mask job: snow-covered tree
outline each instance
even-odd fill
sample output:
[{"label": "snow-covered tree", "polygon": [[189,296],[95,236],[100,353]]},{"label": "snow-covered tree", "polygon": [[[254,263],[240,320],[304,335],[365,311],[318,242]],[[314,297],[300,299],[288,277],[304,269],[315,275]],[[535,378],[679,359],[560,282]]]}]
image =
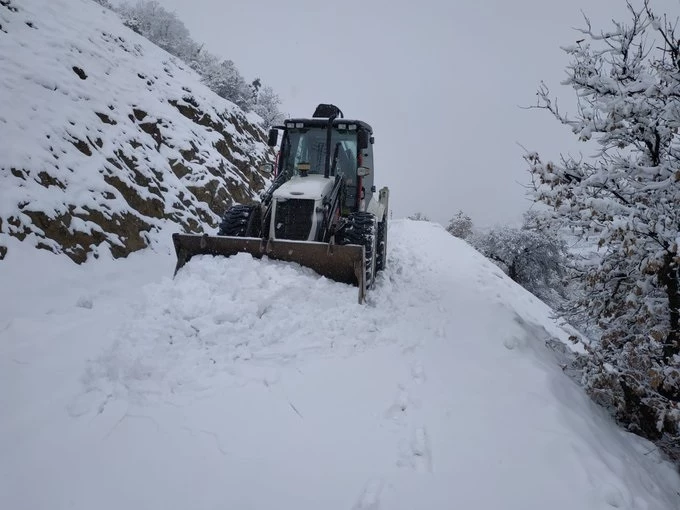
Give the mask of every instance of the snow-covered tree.
[{"label": "snow-covered tree", "polygon": [[255,87],[257,92],[255,98],[256,103],[253,109],[263,120],[263,124],[265,128],[268,128],[283,121],[284,117],[279,108],[281,101],[279,97],[274,91],[272,87],[266,85],[260,89]]},{"label": "snow-covered tree", "polygon": [[233,61],[229,60],[220,61],[211,55],[205,57],[200,69],[205,84],[218,95],[233,102],[245,111],[251,110],[254,102],[252,94],[252,89],[237,69]]},{"label": "snow-covered tree", "polygon": [[260,78],[257,78],[251,82],[251,86],[253,93],[253,98],[257,98],[260,89],[262,85],[261,80]]},{"label": "snow-covered tree", "polygon": [[549,304],[556,304],[563,294],[564,286],[564,268],[566,256],[566,245],[557,235],[541,231],[526,222],[522,228],[498,227],[472,235],[467,239],[475,248],[495,263],[513,280]]},{"label": "snow-covered tree", "polygon": [[472,234],[473,228],[473,224],[472,219],[461,210],[450,220],[446,230],[453,236],[463,239],[467,239]]},{"label": "snow-covered tree", "polygon": [[640,9],[628,4],[629,22],[615,22],[608,32],[595,31],[587,18],[580,40],[565,49],[571,58],[565,82],[575,90],[579,108],[573,117],[562,113],[544,85],[538,90],[539,107],[549,110],[558,120],[569,126],[580,140],[594,140],[601,146],[597,157],[590,159],[566,157],[559,163],[544,163],[536,153],[526,156],[535,185],[535,199],[551,207],[550,220],[598,238],[601,258],[583,269],[583,290],[573,308],[603,331],[583,372],[583,382],[594,399],[610,408],[618,419],[633,431],[657,442],[678,461],[680,457],[680,182],[680,42],[675,31],[676,22],[655,14],[646,1]]},{"label": "snow-covered tree", "polygon": [[172,54],[186,60],[195,49],[196,44],[191,38],[188,30],[182,21],[178,19],[175,13],[165,9],[155,0],[139,0],[136,4],[122,3],[117,10],[126,25],[155,44]]}]

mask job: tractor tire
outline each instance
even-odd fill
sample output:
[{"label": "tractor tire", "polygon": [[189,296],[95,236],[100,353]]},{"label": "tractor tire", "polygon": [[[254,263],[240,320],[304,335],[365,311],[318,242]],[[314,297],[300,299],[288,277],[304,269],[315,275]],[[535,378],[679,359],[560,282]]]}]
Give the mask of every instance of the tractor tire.
[{"label": "tractor tire", "polygon": [[338,244],[346,245],[350,244],[363,245],[365,249],[365,256],[366,260],[365,273],[366,289],[371,288],[375,280],[376,264],[376,258],[377,230],[375,217],[372,213],[364,212],[356,212],[349,215],[344,226],[336,237]]},{"label": "tractor tire", "polygon": [[252,204],[250,205],[235,205],[229,208],[224,215],[219,226],[218,235],[222,236],[243,237],[259,237],[260,217],[261,212],[259,204]]},{"label": "tractor tire", "polygon": [[384,217],[382,222],[378,223],[377,230],[376,257],[376,273],[385,269],[387,262],[387,230],[388,228],[387,217]]}]

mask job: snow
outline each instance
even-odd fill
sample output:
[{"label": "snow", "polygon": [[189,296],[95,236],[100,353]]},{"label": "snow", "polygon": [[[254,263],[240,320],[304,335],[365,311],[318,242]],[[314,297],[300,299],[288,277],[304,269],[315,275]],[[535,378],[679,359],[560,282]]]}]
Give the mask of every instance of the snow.
[{"label": "snow", "polygon": [[294,176],[285,183],[274,192],[274,197],[279,198],[302,198],[314,200],[319,200],[324,196],[329,193],[335,183],[335,178],[327,178],[322,175],[309,174],[305,176]]},{"label": "snow", "polygon": [[560,369],[545,342],[553,337],[566,342],[569,334],[551,319],[548,307],[508,279],[496,266],[439,226],[427,222],[400,220],[391,222],[388,266],[364,305],[356,305],[356,288],[324,279],[297,265],[240,255],[229,258],[194,257],[173,280],[174,259],[168,242],[115,261],[104,258],[77,267],[66,259],[15,241],[0,267],[0,281],[9,292],[0,293],[0,505],[1,509],[69,508],[410,509],[416,508],[535,509],[674,509],[680,507],[679,478],[670,465],[660,460],[652,445],[618,428]]}]

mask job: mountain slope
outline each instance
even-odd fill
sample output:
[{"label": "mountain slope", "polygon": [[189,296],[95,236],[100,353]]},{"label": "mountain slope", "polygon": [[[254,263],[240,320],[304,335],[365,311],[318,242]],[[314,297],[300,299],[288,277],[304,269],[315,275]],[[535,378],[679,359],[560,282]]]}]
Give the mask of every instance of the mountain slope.
[{"label": "mountain slope", "polygon": [[54,251],[63,252],[79,263],[104,248],[118,258],[148,245],[164,227],[194,231],[213,228],[231,201],[247,201],[266,185],[265,177],[254,170],[268,155],[263,130],[233,104],[220,98],[200,83],[199,77],[184,64],[122,25],[117,15],[88,0],[3,0],[0,4],[0,260],[14,237]]},{"label": "mountain slope", "polygon": [[240,256],[229,258],[196,257],[172,280],[172,258],[146,250],[123,261],[105,261],[57,271],[46,270],[54,256],[42,252],[10,253],[0,271],[0,279],[20,292],[0,296],[0,405],[6,412],[0,415],[0,505],[4,508],[159,508],[434,509],[457,508],[528,510],[623,509],[671,510],[680,504],[676,490],[680,479],[647,442],[621,431],[561,371],[545,342],[554,337],[566,342],[568,334],[549,318],[550,310],[466,244],[427,222],[395,221],[391,227],[389,264],[365,306],[356,305],[356,289],[321,278],[300,266]]}]

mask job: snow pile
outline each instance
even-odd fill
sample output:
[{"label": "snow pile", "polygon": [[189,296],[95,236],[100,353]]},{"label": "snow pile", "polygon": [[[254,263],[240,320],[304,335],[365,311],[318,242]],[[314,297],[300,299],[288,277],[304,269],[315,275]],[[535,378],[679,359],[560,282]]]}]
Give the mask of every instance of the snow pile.
[{"label": "snow pile", "polygon": [[268,155],[263,130],[233,104],[220,98],[200,83],[200,78],[183,63],[123,26],[116,15],[89,0],[8,0],[0,3],[0,259],[6,254],[10,236],[29,240],[32,245],[66,253],[79,263],[100,246],[108,248],[117,258],[148,245],[169,220],[178,224],[176,230],[200,231],[205,227],[214,226],[230,202],[248,200],[266,185],[265,178],[253,169]]},{"label": "snow pile", "polygon": [[527,510],[619,509],[671,510],[680,505],[676,491],[680,479],[648,443],[617,428],[560,369],[545,342],[570,336],[550,319],[550,310],[463,242],[428,222],[396,221],[391,226],[389,264],[365,306],[356,305],[356,288],[329,281],[298,265],[238,256],[227,258],[196,257],[172,280],[172,260],[147,251],[126,259],[49,274],[42,263],[31,280],[19,255],[9,257],[0,271],[0,280],[27,293],[0,298],[0,447],[0,506],[4,508],[227,508],[366,509],[461,508]]}]

